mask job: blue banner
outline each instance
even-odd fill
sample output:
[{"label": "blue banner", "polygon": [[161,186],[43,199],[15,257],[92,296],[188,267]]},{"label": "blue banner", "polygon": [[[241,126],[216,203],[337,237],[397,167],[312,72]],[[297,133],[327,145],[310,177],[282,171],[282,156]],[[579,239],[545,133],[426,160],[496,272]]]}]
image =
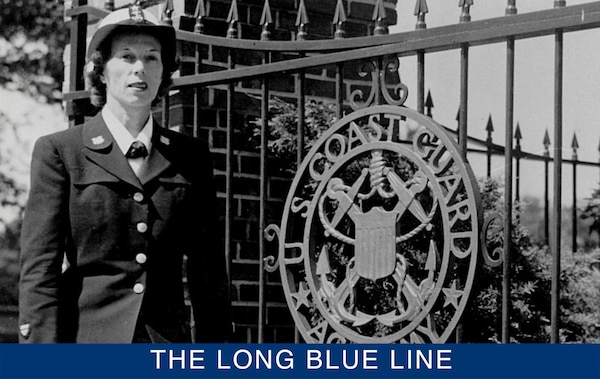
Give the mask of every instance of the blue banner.
[{"label": "blue banner", "polygon": [[593,378],[600,379],[600,345],[499,345],[489,344],[467,345],[378,345],[237,344],[225,345],[209,344],[187,345],[28,345],[0,344],[0,379],[33,378],[98,378],[288,378],[495,378]]}]

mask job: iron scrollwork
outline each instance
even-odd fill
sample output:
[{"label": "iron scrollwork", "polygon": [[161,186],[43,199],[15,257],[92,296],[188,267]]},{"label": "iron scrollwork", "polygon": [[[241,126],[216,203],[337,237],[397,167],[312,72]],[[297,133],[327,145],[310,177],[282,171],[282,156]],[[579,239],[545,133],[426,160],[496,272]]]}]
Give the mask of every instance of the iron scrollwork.
[{"label": "iron scrollwork", "polygon": [[500,237],[492,240],[488,237],[492,234],[499,236],[503,230],[504,220],[504,216],[498,212],[494,212],[487,217],[482,228],[481,241],[482,255],[486,264],[492,267],[497,267],[501,265],[504,260],[504,251],[503,242]]},{"label": "iron scrollwork", "polygon": [[408,96],[408,89],[406,85],[400,82],[396,84],[389,84],[389,74],[397,74],[399,67],[399,60],[396,56],[389,58],[378,58],[372,61],[365,61],[361,63],[358,75],[363,78],[371,75],[371,81],[368,96],[365,96],[363,89],[359,88],[355,89],[350,95],[350,104],[353,110],[359,110],[374,105],[380,105],[380,101],[376,101],[381,95],[387,104],[400,106],[404,104]]},{"label": "iron scrollwork", "polygon": [[[264,237],[267,241],[271,242],[280,237],[280,231],[279,226],[274,224],[270,224],[265,228],[264,233]],[[268,272],[275,272],[279,267],[279,262],[275,256],[267,256],[263,258],[264,262],[264,269]]]}]

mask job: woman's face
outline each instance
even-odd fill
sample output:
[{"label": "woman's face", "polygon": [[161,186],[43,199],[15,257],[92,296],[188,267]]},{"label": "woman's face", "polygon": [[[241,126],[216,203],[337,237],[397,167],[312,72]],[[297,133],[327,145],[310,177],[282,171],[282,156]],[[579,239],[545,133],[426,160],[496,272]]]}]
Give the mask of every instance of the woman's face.
[{"label": "woman's face", "polygon": [[149,107],[156,96],[162,80],[163,67],[160,42],[153,36],[141,34],[123,34],[113,37],[111,45],[110,56],[104,67],[102,80],[106,84],[107,98],[107,104],[117,101],[123,108]]}]

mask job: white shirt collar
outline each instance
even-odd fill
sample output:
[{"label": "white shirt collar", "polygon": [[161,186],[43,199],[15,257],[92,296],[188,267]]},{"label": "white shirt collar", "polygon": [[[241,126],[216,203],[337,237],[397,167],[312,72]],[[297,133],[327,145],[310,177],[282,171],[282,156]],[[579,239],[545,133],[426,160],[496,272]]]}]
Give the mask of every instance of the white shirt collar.
[{"label": "white shirt collar", "polygon": [[133,137],[125,127],[107,107],[103,107],[102,112],[102,116],[107,126],[115,141],[125,156],[126,153],[134,141],[138,141],[143,142],[149,152],[151,148],[151,138],[153,131],[153,119],[151,115],[148,120],[136,138]]}]

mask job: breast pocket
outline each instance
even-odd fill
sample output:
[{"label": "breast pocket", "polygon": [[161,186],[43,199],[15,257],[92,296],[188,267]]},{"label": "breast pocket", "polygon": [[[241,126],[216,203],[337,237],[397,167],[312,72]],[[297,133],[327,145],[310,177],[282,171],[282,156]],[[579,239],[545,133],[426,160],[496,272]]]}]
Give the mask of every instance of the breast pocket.
[{"label": "breast pocket", "polygon": [[122,184],[118,178],[97,166],[88,166],[84,167],[76,167],[71,172],[72,186],[70,200],[70,211],[72,222],[76,228],[88,228],[99,229],[118,218],[119,210],[124,193]]},{"label": "breast pocket", "polygon": [[193,186],[191,182],[182,175],[177,173],[171,176],[160,177],[157,182],[158,186],[152,197],[153,203],[158,214],[158,218],[165,221],[169,220],[174,221],[173,218],[179,218],[188,214],[191,210],[193,196]]}]

